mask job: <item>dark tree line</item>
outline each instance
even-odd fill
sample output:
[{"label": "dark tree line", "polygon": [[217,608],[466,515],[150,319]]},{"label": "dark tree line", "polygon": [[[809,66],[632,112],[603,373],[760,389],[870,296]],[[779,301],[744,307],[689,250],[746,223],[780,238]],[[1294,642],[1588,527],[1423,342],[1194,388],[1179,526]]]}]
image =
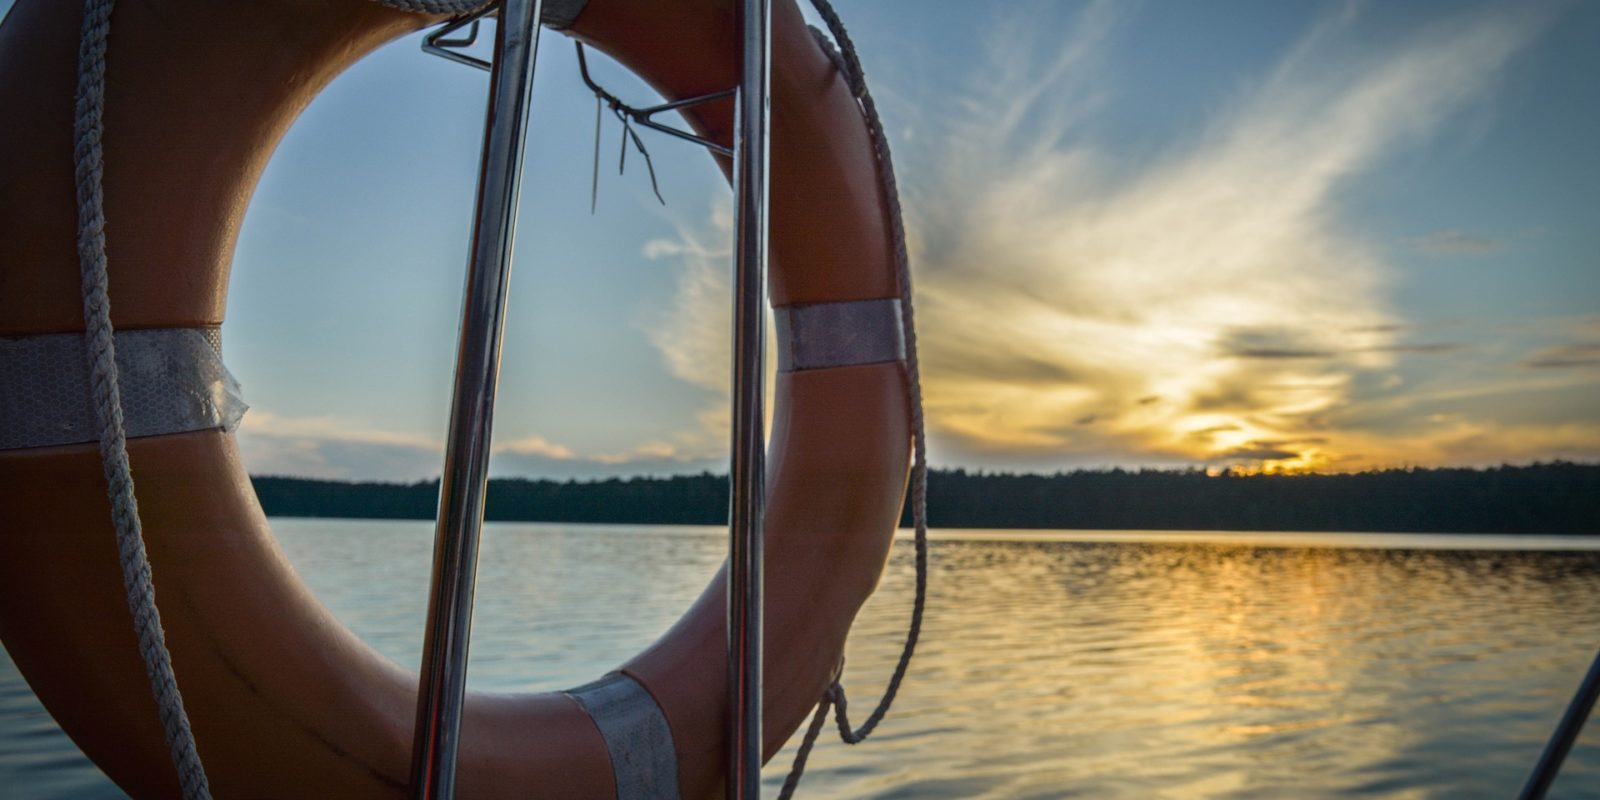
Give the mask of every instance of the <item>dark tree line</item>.
[{"label": "dark tree line", "polygon": [[[933,527],[968,528],[1127,529],[1533,533],[1600,533],[1600,465],[1556,463],[1479,469],[1399,469],[1350,474],[1308,475],[1210,475],[1200,470],[1081,471],[1049,475],[933,470],[929,478],[928,517]],[[645,524],[725,524],[728,511],[726,477],[704,473],[688,476],[573,481],[497,479],[490,482],[487,501],[488,519]],[[343,482],[280,477],[253,478],[263,508],[269,515],[425,519],[435,516],[438,481],[408,484]]]},{"label": "dark tree line", "polygon": [[1265,475],[1209,474],[1202,471],[1084,471],[1055,475],[975,474],[957,470],[930,473],[928,506],[930,523],[942,527],[1425,532],[1494,533],[1600,533],[1600,465],[1556,463],[1484,469],[1400,469],[1348,474]]},{"label": "dark tree line", "polygon": [[[587,481],[493,479],[489,483],[486,501],[487,520],[632,523],[643,524],[718,524],[726,521],[728,498],[726,477],[704,473],[692,476],[621,478]],[[348,482],[285,477],[256,477],[251,477],[261,504],[267,515],[404,519],[432,519],[436,515],[439,480],[412,483]]]}]

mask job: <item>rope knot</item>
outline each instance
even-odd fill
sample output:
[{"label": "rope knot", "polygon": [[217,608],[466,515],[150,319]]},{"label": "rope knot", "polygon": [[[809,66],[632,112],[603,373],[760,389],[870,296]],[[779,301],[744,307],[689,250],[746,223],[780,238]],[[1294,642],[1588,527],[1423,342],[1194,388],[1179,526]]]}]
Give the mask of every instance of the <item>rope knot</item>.
[{"label": "rope knot", "polygon": [[660,204],[665,205],[664,199],[661,195],[652,159],[642,140],[632,126],[633,120],[641,118],[641,112],[594,82],[588,76],[583,44],[575,42],[583,81],[595,95],[596,105],[594,148],[594,162],[591,192],[591,215],[597,207],[599,154],[601,127],[601,107],[606,106],[622,124],[623,132],[620,143],[618,175],[624,174],[628,144],[630,140],[645,161],[653,192]]}]

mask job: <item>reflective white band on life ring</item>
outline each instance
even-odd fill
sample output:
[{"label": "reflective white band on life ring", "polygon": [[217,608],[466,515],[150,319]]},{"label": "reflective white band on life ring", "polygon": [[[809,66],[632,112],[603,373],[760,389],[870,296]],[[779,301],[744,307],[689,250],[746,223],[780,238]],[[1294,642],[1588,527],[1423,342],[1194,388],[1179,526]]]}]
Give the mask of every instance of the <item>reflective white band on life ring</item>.
[{"label": "reflective white band on life ring", "polygon": [[596,681],[566,692],[584,708],[602,734],[611,759],[617,789],[616,800],[678,800],[677,756],[669,725],[658,703],[637,681],[621,673],[612,673]]},{"label": "reflective white band on life ring", "polygon": [[[218,328],[166,328],[117,331],[114,336],[125,427],[128,437],[159,435],[217,428],[233,431],[248,407],[241,398],[238,384],[222,363]],[[77,332],[0,338],[0,450],[74,444],[99,441],[90,392],[84,334]]]},{"label": "reflective white band on life ring", "polygon": [[784,306],[774,309],[779,372],[788,372],[898,361],[905,359],[905,346],[900,299],[893,298]]}]

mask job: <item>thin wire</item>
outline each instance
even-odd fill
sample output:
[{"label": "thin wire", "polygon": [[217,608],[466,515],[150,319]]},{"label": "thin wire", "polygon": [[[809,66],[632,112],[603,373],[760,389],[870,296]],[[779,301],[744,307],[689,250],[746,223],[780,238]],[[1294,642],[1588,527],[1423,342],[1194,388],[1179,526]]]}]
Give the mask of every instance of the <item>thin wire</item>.
[{"label": "thin wire", "polygon": [[628,117],[619,110],[618,115],[622,121],[625,137],[630,138],[638,151],[645,160],[653,192],[660,203],[666,205],[660,191],[651,155],[645,147],[641,138],[633,127]]},{"label": "thin wire", "polygon": [[627,118],[617,106],[613,104],[612,109],[614,115],[624,127],[624,133],[619,139],[619,156],[618,175],[621,176],[625,174],[625,162],[627,151],[628,138],[626,134]]},{"label": "thin wire", "polygon": [[653,192],[660,204],[665,205],[651,157],[642,140],[632,126],[632,118],[640,112],[600,86],[588,77],[584,47],[581,42],[574,42],[584,82],[595,95],[597,101],[595,145],[595,173],[593,177],[591,213],[594,213],[594,198],[597,194],[600,102],[609,107],[622,126],[623,133],[619,142],[619,158],[618,175],[625,174],[627,146],[631,141],[645,161]]},{"label": "thin wire", "polygon": [[597,94],[596,101],[593,160],[591,187],[591,215],[595,214],[597,206],[598,178],[599,164],[599,152],[601,135],[602,103],[601,99]]}]

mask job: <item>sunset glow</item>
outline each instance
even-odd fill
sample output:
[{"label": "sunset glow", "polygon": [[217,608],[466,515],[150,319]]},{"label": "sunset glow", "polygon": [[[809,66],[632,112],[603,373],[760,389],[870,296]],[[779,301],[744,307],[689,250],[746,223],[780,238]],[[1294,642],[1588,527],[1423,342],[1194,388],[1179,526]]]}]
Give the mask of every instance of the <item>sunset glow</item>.
[{"label": "sunset glow", "polygon": [[[1289,472],[1600,458],[1600,280],[1595,161],[1587,143],[1600,134],[1600,98],[1571,65],[1596,59],[1580,42],[1600,26],[1594,7],[1520,4],[1240,8],[1248,26],[1176,6],[955,4],[929,15],[903,3],[847,6],[893,141],[914,262],[928,418],[935,465],[1035,470],[1132,465]],[[556,476],[696,471],[726,463],[730,215],[724,183],[702,154],[661,142],[656,159],[670,205],[659,208],[639,175],[602,177],[599,215],[586,216],[593,105],[571,79],[570,55],[556,47],[542,61],[529,181],[535,204],[523,226],[511,324],[497,472]],[[453,328],[456,231],[426,235],[424,245],[386,253],[383,276],[433,288],[336,312],[374,331],[417,340],[409,358],[373,380],[404,400],[373,410],[332,353],[315,376],[230,357],[256,410],[245,420],[245,449],[256,471],[352,477],[423,477],[437,471],[447,346]],[[319,228],[297,182],[344,128],[356,88],[380,86],[376,68],[339,82],[290,135],[256,201],[240,255],[229,345],[256,360],[283,347],[260,338],[280,329],[258,296],[288,260],[281,239]],[[473,77],[450,73],[447,96],[467,109],[479,101]],[[390,70],[435,70],[388,49],[374,58]],[[649,93],[615,66],[600,66],[630,94]],[[354,245],[336,268],[366,270],[364,257]],[[448,134],[470,144],[471,122],[452,122]]]}]

